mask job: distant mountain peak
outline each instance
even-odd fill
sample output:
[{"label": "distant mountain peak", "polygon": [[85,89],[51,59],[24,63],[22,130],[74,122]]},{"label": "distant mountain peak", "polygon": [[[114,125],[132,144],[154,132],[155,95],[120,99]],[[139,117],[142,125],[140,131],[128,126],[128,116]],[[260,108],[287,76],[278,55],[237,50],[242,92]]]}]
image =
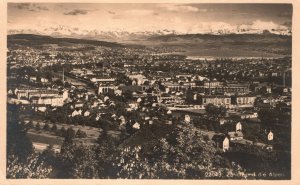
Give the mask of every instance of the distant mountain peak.
[{"label": "distant mountain peak", "polygon": [[12,29],[7,32],[10,34],[32,34],[47,35],[57,37],[68,37],[75,38],[92,39],[108,41],[118,42],[138,40],[146,40],[152,37],[158,36],[171,35],[178,35],[201,34],[221,35],[234,34],[266,34],[267,32],[271,34],[284,35],[291,35],[291,31],[283,30],[254,30],[244,25],[240,25],[236,31],[231,28],[221,24],[222,25],[218,25],[218,29],[209,29],[205,32],[201,33],[192,33],[194,32],[186,33],[178,32],[174,30],[165,29],[153,31],[144,31],[130,32],[125,30],[105,31],[98,30],[94,29],[89,30],[85,29],[81,29],[77,27],[70,27],[62,25],[59,25],[55,27],[39,28],[39,30],[35,29],[26,29],[14,30]]}]

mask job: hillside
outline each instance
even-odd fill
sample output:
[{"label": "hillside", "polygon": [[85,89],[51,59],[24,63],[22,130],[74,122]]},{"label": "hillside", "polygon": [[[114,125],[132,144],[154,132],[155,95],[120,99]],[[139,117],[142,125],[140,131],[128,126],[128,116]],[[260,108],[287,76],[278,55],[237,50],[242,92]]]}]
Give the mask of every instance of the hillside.
[{"label": "hillside", "polygon": [[270,42],[287,41],[291,41],[291,36],[287,35],[281,35],[273,34],[266,32],[263,34],[225,34],[221,35],[209,34],[191,34],[177,35],[173,34],[157,36],[151,37],[146,40],[153,41],[162,41],[166,42],[183,41],[195,41],[195,38],[197,41],[212,42],[220,41],[225,42],[255,42],[259,41],[264,42]]},{"label": "hillside", "polygon": [[12,35],[8,35],[7,39],[8,45],[8,47],[19,45],[24,46],[34,47],[38,47],[44,45],[55,44],[59,46],[67,46],[71,44],[77,44],[94,46],[115,47],[122,47],[123,45],[117,43],[111,42],[84,39],[66,38],[56,38],[48,36],[29,34],[16,34]]},{"label": "hillside", "polygon": [[66,48],[78,51],[83,50],[90,50],[99,46],[115,48],[126,47],[131,47],[140,48],[145,46],[150,47],[164,48],[165,51],[173,52],[177,54],[181,54],[192,57],[262,57],[260,56],[269,57],[278,57],[291,56],[292,41],[292,37],[288,35],[277,35],[266,32],[263,34],[226,34],[222,35],[202,34],[192,34],[178,35],[174,34],[158,35],[155,36],[151,35],[144,36],[143,39],[137,40],[129,40],[122,42],[122,44],[114,42],[86,39],[53,37],[31,34],[18,34],[8,35],[8,47],[17,47],[21,46],[36,47],[52,46],[55,45],[62,48]]},{"label": "hillside", "polygon": [[274,57],[281,56],[291,56],[292,41],[292,37],[287,35],[279,35],[268,33],[263,34],[228,34],[222,35],[200,34],[176,35],[167,35],[151,37],[146,40],[144,44],[148,45],[152,45],[163,46],[171,49],[181,51],[179,52],[190,56],[213,56],[218,57],[245,56],[249,57],[266,56]]}]

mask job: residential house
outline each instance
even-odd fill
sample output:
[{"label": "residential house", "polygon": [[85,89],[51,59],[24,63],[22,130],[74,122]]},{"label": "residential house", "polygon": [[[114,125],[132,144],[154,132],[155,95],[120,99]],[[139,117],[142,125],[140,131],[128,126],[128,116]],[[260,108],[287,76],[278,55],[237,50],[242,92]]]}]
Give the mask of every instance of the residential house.
[{"label": "residential house", "polygon": [[223,134],[217,134],[213,136],[212,139],[215,143],[217,149],[222,150],[224,152],[228,151],[229,149],[230,144],[230,140]]},{"label": "residential house", "polygon": [[190,123],[191,121],[191,117],[190,116],[186,114],[184,117],[184,122],[186,123]]},{"label": "residential house", "polygon": [[132,127],[136,129],[140,129],[140,125],[137,121],[135,124],[134,123]]},{"label": "residential house", "polygon": [[224,125],[225,124],[227,120],[223,117],[220,117],[219,120],[220,125]]},{"label": "residential house", "polygon": [[236,132],[241,132],[242,130],[242,125],[239,121],[236,125]]},{"label": "residential house", "polygon": [[243,133],[242,132],[238,132],[232,131],[233,132],[228,132],[228,136],[230,140],[230,141],[239,140],[243,140]]},{"label": "residential house", "polygon": [[270,131],[267,136],[268,140],[269,141],[273,141],[273,133],[274,132]]}]

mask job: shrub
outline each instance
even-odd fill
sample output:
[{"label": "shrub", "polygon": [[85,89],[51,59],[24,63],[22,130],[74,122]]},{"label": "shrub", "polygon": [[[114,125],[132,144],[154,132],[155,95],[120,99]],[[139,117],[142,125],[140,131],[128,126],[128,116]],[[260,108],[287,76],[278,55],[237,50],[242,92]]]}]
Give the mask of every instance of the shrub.
[{"label": "shrub", "polygon": [[62,137],[66,137],[66,132],[67,132],[65,128],[63,126],[60,131],[61,133],[61,134]]},{"label": "shrub", "polygon": [[35,127],[35,128],[38,132],[41,128],[41,127],[40,123],[37,123]]},{"label": "shrub", "polygon": [[74,129],[70,127],[69,127],[66,132],[66,136],[64,137],[67,137],[69,139],[73,139],[75,137],[75,133],[76,134]]},{"label": "shrub", "polygon": [[80,129],[77,131],[77,132],[75,137],[78,138],[86,138],[87,136],[86,132],[85,132]]},{"label": "shrub", "polygon": [[55,133],[57,130],[57,126],[58,125],[54,124],[51,129],[51,131]]},{"label": "shrub", "polygon": [[48,123],[46,123],[43,128],[43,129],[47,131],[50,130],[50,127]]}]

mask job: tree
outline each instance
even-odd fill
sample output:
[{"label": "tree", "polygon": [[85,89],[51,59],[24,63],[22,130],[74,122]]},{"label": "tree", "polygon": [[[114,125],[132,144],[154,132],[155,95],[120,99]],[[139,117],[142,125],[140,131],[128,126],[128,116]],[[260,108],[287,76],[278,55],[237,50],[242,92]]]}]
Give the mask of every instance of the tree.
[{"label": "tree", "polygon": [[264,126],[268,128],[272,128],[276,122],[280,121],[279,120],[282,116],[282,115],[278,110],[274,109],[260,109],[258,112],[258,117],[261,121]]},{"label": "tree", "polygon": [[[225,166],[215,165],[220,163],[214,162],[221,157],[216,155],[216,150],[211,141],[201,134],[200,130],[196,128],[191,124],[185,124],[183,125],[178,125],[174,132],[171,133],[168,137],[160,139],[150,152],[144,151],[143,146],[127,147],[120,150],[116,158],[115,166],[118,166],[118,177],[123,178],[153,178],[192,179],[215,178],[227,178],[227,176],[233,176],[238,178],[242,178],[243,169],[239,168],[235,171]],[[211,176],[210,173],[215,174],[222,174],[222,176]],[[233,175],[229,174],[233,172]]]},{"label": "tree", "polygon": [[77,144],[75,143],[71,140],[65,139],[64,143],[63,143],[61,151],[57,165],[57,168],[59,172],[59,178],[81,178],[79,179],[88,178],[99,178],[98,174],[98,162],[96,156],[97,158],[95,147],[81,144]]},{"label": "tree", "polygon": [[48,123],[46,123],[43,128],[44,130],[49,131],[50,129],[50,127]]},{"label": "tree", "polygon": [[88,146],[81,145],[77,146],[74,152],[74,161],[73,159],[74,165],[72,170],[75,178],[99,178],[98,173],[99,175],[98,168],[98,163],[96,158],[97,156],[94,148],[89,146]]},{"label": "tree", "polygon": [[135,147],[127,147],[118,150],[118,154],[116,157],[116,163],[114,163],[114,166],[117,170],[117,174],[116,174],[118,178],[143,179],[141,178],[151,178],[153,174],[151,171],[151,165],[147,159],[148,158],[142,157],[141,156],[141,149],[140,145]]},{"label": "tree", "polygon": [[70,127],[69,127],[66,132],[66,136],[65,137],[69,140],[73,140],[71,139],[75,138],[75,134],[76,134],[74,129]]},{"label": "tree", "polygon": [[45,163],[41,158],[40,154],[34,153],[32,144],[26,134],[27,128],[18,123],[19,117],[19,107],[9,107],[8,105],[8,109],[7,138],[7,178],[48,178],[52,170],[51,165]]},{"label": "tree", "polygon": [[227,111],[226,107],[222,106],[218,107],[210,103],[211,104],[209,104],[205,106],[205,110],[209,116],[210,116],[215,119],[216,119],[221,116],[225,116]]},{"label": "tree", "polygon": [[52,132],[56,133],[57,129],[58,129],[56,124],[53,124],[52,128],[51,129]]},{"label": "tree", "polygon": [[47,164],[51,165],[53,168],[54,169],[55,169],[58,163],[58,159],[55,152],[53,148],[53,145],[49,145],[41,154],[41,160],[42,160]]},{"label": "tree", "polygon": [[73,141],[73,140],[68,139],[66,138],[63,143],[61,147],[61,151],[58,157],[59,164],[57,168],[58,169],[60,173],[58,173],[58,178],[72,178],[73,176],[73,170],[72,170],[74,167],[74,155],[76,147]]},{"label": "tree", "polygon": [[63,137],[67,137],[67,130],[64,128],[66,127],[62,127],[60,131],[61,136]]},{"label": "tree", "polygon": [[224,106],[220,106],[219,109],[219,116],[225,116],[227,111],[226,107]]},{"label": "tree", "polygon": [[104,129],[103,131],[99,136],[97,140],[97,146],[95,149],[97,155],[98,169],[98,173],[100,178],[115,178],[116,176],[116,169],[113,165],[113,163],[115,156],[115,152],[117,148],[117,144],[115,141],[115,139],[108,135],[106,131]]},{"label": "tree", "polygon": [[37,131],[41,130],[41,126],[39,122],[38,122],[35,127],[35,128]]},{"label": "tree", "polygon": [[126,113],[126,104],[123,102],[117,102],[115,107],[114,110],[115,110],[117,115],[125,115]]},{"label": "tree", "polygon": [[26,160],[27,157],[33,152],[33,148],[32,143],[27,136],[27,128],[19,124],[18,125],[19,119],[19,106],[9,106],[8,109],[7,116],[8,120],[7,125],[7,156],[12,155],[16,156],[19,160]]},{"label": "tree", "polygon": [[86,132],[85,132],[80,129],[78,129],[78,131],[76,133],[75,137],[78,138],[86,138],[87,136]]},{"label": "tree", "polygon": [[20,160],[17,156],[13,155],[9,155],[7,161],[7,178],[37,178],[39,179],[44,178],[48,178],[50,174],[52,171],[52,166],[48,165],[40,158],[40,154],[31,153],[25,161],[24,160]]}]

